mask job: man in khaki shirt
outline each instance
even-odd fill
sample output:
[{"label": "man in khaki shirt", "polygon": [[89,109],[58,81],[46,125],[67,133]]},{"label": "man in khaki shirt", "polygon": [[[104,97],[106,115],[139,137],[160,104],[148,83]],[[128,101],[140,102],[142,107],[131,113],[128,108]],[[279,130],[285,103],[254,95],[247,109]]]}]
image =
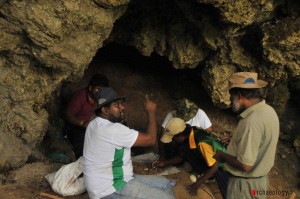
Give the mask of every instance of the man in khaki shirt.
[{"label": "man in khaki shirt", "polygon": [[229,80],[229,90],[231,97],[231,105],[234,112],[239,113],[239,123],[227,148],[226,152],[218,151],[217,152],[214,158],[221,162],[225,162],[225,169],[229,172],[230,176],[227,188],[227,198],[233,199],[250,198],[266,198],[269,184],[268,178],[268,174],[274,164],[276,150],[279,134],[279,122],[277,114],[271,106],[267,105],[263,99],[262,88],[266,86],[267,82],[257,79],[257,73],[247,72],[240,72],[232,75]]}]

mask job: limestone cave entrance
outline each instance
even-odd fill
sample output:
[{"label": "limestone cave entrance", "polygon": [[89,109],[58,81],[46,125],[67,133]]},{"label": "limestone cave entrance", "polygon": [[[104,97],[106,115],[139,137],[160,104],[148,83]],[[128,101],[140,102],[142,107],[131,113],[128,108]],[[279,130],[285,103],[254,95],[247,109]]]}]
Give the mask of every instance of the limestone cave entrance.
[{"label": "limestone cave entrance", "polygon": [[[110,86],[116,90],[118,94],[126,96],[127,99],[125,112],[126,116],[126,122],[130,128],[143,131],[146,126],[146,115],[144,111],[143,104],[145,94],[153,94],[155,102],[157,103],[157,124],[160,127],[166,115],[172,108],[173,101],[177,99],[186,98],[196,103],[199,107],[205,111],[215,126],[225,126],[217,123],[225,123],[231,117],[223,111],[213,106],[211,100],[202,86],[201,77],[201,65],[193,69],[174,69],[171,62],[166,58],[153,53],[148,57],[141,55],[135,48],[114,43],[110,43],[99,50],[94,57],[85,73],[83,78],[74,83],[68,83],[63,86],[62,96],[67,99],[74,91],[87,85],[92,75],[96,73],[101,73],[106,75],[110,82]],[[65,105],[67,100],[63,100]]]},{"label": "limestone cave entrance", "polygon": [[106,75],[110,82],[110,86],[114,88],[118,93],[127,97],[127,109],[126,114],[129,125],[134,128],[140,128],[145,127],[144,113],[143,108],[143,101],[145,94],[153,94],[158,105],[157,118],[160,123],[171,108],[173,99],[187,98],[195,102],[206,111],[211,111],[205,109],[211,109],[212,104],[208,96],[201,86],[201,66],[194,69],[174,69],[171,62],[166,58],[152,53],[150,57],[142,56],[135,48],[112,43],[99,50],[93,59],[85,73],[85,77],[83,79],[89,80],[89,77],[96,73],[102,73]]}]

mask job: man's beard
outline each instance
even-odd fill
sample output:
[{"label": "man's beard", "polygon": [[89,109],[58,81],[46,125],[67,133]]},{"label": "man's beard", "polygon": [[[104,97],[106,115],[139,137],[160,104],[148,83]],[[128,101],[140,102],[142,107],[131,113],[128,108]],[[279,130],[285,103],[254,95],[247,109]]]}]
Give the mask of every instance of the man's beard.
[{"label": "man's beard", "polygon": [[238,103],[238,97],[233,97],[232,102],[231,100],[231,105],[232,111],[239,114],[240,113],[244,110],[246,109]]},{"label": "man's beard", "polygon": [[115,117],[114,115],[110,114],[109,119],[111,122],[116,123],[123,123],[125,119],[125,112],[124,111],[120,113],[119,117]]}]

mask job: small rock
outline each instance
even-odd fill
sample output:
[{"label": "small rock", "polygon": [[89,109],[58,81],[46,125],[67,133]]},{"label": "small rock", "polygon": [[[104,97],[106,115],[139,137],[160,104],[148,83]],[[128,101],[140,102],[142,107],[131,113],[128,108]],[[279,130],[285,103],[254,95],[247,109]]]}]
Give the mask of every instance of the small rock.
[{"label": "small rock", "polygon": [[190,178],[191,182],[195,183],[197,181],[197,177],[194,175],[190,175]]}]

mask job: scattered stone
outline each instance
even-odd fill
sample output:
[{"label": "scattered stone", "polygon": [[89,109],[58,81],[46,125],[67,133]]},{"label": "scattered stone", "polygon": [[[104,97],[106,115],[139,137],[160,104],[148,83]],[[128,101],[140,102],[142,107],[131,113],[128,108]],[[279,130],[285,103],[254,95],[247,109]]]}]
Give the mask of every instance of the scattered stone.
[{"label": "scattered stone", "polygon": [[197,177],[194,175],[190,175],[190,178],[191,182],[195,183],[197,181]]}]

